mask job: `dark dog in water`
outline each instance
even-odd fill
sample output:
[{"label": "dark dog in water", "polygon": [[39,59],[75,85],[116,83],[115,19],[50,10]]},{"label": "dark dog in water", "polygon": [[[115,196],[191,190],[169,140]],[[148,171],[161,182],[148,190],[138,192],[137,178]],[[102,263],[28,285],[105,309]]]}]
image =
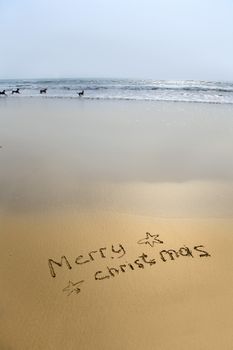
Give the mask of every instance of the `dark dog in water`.
[{"label": "dark dog in water", "polygon": [[6,92],[4,91],[6,90],[2,90],[1,92],[0,90],[0,95],[2,95],[7,96]]},{"label": "dark dog in water", "polygon": [[41,94],[45,93],[46,95],[47,91],[47,88],[43,89],[40,90],[40,94]]},{"label": "dark dog in water", "polygon": [[80,97],[84,95],[84,90],[80,91],[82,92],[78,92],[79,96]]},{"label": "dark dog in water", "polygon": [[20,91],[19,90],[21,89],[17,88],[16,90],[12,90],[12,94],[16,94],[14,93],[19,94],[20,94]]}]

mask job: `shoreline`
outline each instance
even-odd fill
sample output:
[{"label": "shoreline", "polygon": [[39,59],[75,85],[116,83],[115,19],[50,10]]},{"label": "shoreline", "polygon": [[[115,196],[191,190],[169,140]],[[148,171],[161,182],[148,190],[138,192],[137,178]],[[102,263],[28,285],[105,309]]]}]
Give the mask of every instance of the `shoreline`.
[{"label": "shoreline", "polygon": [[159,103],[178,104],[192,104],[197,105],[195,104],[206,105],[220,105],[233,106],[233,102],[229,102],[207,101],[198,101],[176,100],[171,100],[159,99],[157,100],[148,98],[148,99],[144,98],[140,99],[141,98],[117,98],[95,97],[91,97],[85,96],[80,98],[79,96],[39,96],[41,95],[35,96],[13,96],[7,95],[9,96],[0,96],[0,101],[7,99],[5,98],[10,98],[10,100],[24,100],[28,99],[49,100],[77,100],[81,102],[83,101],[87,101],[120,102],[126,102],[151,103],[155,104]]}]

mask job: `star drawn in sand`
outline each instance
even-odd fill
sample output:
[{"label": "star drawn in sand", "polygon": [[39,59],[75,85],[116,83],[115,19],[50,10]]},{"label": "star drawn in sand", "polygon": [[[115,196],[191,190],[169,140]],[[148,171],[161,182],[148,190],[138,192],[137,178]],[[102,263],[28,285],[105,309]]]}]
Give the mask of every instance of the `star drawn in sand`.
[{"label": "star drawn in sand", "polygon": [[157,243],[161,244],[164,242],[162,241],[157,238],[160,235],[158,234],[153,235],[148,232],[146,234],[146,238],[142,239],[137,242],[139,244],[148,244],[152,247],[154,247],[154,244]]},{"label": "star drawn in sand", "polygon": [[74,283],[71,281],[70,280],[68,286],[63,289],[63,292],[68,292],[67,296],[70,296],[74,291],[77,295],[81,290],[78,286],[80,284],[84,282],[84,280],[81,280],[81,281]]}]

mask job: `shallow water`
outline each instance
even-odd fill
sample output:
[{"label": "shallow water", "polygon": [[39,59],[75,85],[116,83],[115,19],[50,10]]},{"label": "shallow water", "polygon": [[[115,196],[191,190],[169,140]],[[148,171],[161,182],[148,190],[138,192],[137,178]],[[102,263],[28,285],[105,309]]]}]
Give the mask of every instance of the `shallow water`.
[{"label": "shallow water", "polygon": [[[165,101],[188,102],[198,102],[224,104],[233,104],[233,82],[221,81],[169,80],[151,80],[129,79],[28,79],[22,80],[0,80],[0,90],[5,89],[9,98],[22,97],[20,98],[29,97],[64,98],[78,98],[78,92],[84,90],[85,92],[82,98],[86,99],[103,100],[114,100]],[[12,94],[12,90],[17,88],[20,88],[20,94]],[[47,88],[47,93],[42,95],[39,90]]]}]

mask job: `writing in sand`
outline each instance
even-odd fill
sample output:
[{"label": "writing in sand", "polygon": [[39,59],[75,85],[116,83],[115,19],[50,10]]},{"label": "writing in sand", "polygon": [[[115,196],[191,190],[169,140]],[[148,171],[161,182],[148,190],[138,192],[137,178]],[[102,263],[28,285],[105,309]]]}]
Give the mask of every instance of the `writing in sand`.
[{"label": "writing in sand", "polygon": [[[137,244],[141,247],[153,249],[153,254],[142,252],[128,262],[127,255],[128,251],[125,244],[119,243],[101,247],[78,255],[73,260],[66,255],[63,255],[57,259],[48,258],[49,273],[52,278],[56,278],[61,270],[67,272],[78,267],[78,273],[82,267],[88,264],[92,264],[94,268],[94,273],[90,276],[86,276],[97,282],[110,280],[125,273],[131,273],[153,267],[161,263],[175,262],[176,261],[182,259],[206,258],[211,256],[204,246],[200,244],[192,246],[182,245],[177,248],[171,247],[160,249],[164,242],[160,239],[158,234],[152,234],[147,232],[145,237],[137,241]],[[72,293],[79,294],[83,285],[85,284],[85,280],[83,279],[78,281],[73,282],[69,280],[68,285],[63,290],[69,297]],[[105,267],[100,269],[95,265],[104,260],[107,262]]]}]

